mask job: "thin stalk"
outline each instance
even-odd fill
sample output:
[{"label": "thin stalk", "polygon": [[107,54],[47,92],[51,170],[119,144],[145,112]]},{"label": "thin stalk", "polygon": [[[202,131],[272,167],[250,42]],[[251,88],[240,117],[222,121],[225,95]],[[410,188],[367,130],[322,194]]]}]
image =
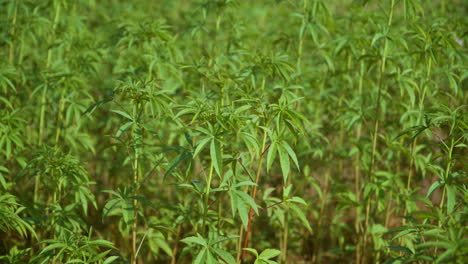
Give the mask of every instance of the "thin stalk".
[{"label": "thin stalk", "polygon": [[[134,217],[134,221],[132,227],[132,264],[136,264],[137,262],[137,256],[136,254],[137,250],[136,246],[137,242],[137,229],[138,213],[137,209],[138,204],[136,199],[133,200]],[[138,180],[139,153],[138,151],[136,147],[135,146],[135,150],[134,171],[134,183],[136,187]]]},{"label": "thin stalk", "polygon": [[221,225],[222,209],[222,203],[221,199],[217,199],[218,203],[217,218],[217,231],[220,236],[221,234]]},{"label": "thin stalk", "polygon": [[[300,74],[301,70],[301,61],[303,52],[303,48],[304,36],[299,32],[298,54],[296,65],[297,70]],[[302,22],[300,30],[301,32],[301,30],[307,22],[307,6],[308,0],[304,0],[303,3],[303,15]]]},{"label": "thin stalk", "polygon": [[[455,145],[453,136],[451,139],[451,142],[448,154],[447,162],[444,174],[444,182],[446,183],[449,175],[452,162],[452,158],[454,146]],[[442,196],[440,201],[439,208],[442,209],[444,205],[445,201],[446,189],[445,184],[444,186]]]},{"label": "thin stalk", "polygon": [[282,264],[287,263],[287,254],[288,236],[288,215],[286,212],[284,222],[285,227],[284,227],[282,240],[281,253],[281,262]]},{"label": "thin stalk", "polygon": [[[257,189],[261,172],[262,168],[263,162],[262,163],[266,151],[266,147],[267,133],[265,129],[263,136],[262,147],[259,160],[258,163],[255,182],[255,185],[253,189],[252,196],[251,196],[254,201],[256,200]],[[254,212],[252,208],[250,208],[247,229],[246,229],[244,241],[243,248],[247,248],[248,247],[249,235],[251,231],[252,225],[251,227]],[[241,255],[241,262],[243,262],[247,251],[243,251]]]},{"label": "thin stalk", "polygon": [[236,250],[237,248],[236,263],[239,264],[241,263],[242,243],[242,239],[243,235],[244,227],[242,224],[239,228],[239,238],[238,240]]},{"label": "thin stalk", "polygon": [[178,225],[177,230],[176,236],[175,243],[174,247],[172,251],[171,264],[176,264],[176,257],[178,249],[178,243],[180,238],[181,230],[181,225]]},{"label": "thin stalk", "polygon": [[[287,252],[288,246],[287,248],[288,242],[288,228],[289,230],[288,223],[288,213],[286,212],[285,216],[283,234],[282,240],[281,251],[281,263],[287,263]],[[286,186],[289,186],[291,181],[291,177],[288,177],[287,179]],[[282,203],[281,201],[280,203],[276,203],[278,204]],[[271,206],[276,206],[274,205],[273,205]]]},{"label": "thin stalk", "polygon": [[[419,103],[419,113],[417,121],[418,126],[421,123],[423,115],[425,97],[427,89],[427,84],[429,80],[431,74],[432,62],[432,58],[433,57],[429,56],[426,73],[426,77],[424,81],[424,85],[422,85],[422,92]],[[411,186],[411,182],[414,174],[414,155],[415,149],[417,145],[417,138],[415,138],[412,145],[411,144],[410,157],[410,164],[408,177],[407,184],[407,190],[409,191]]]},{"label": "thin stalk", "polygon": [[[38,145],[41,145],[43,140],[44,135],[45,119],[46,97],[47,97],[48,83],[46,83],[45,88],[44,86],[41,101],[40,120],[39,124],[39,128]],[[59,1],[56,6],[55,15],[54,21],[52,29],[53,30],[52,35],[52,39],[55,35],[55,32],[60,18],[61,6]],[[46,67],[47,71],[50,67],[52,58],[52,50],[53,49],[49,48],[47,54]]]},{"label": "thin stalk", "polygon": [[212,160],[210,163],[210,169],[207,181],[206,189],[205,194],[204,207],[204,211],[202,227],[202,233],[204,234],[206,230],[206,220],[208,213],[209,200],[209,196],[211,188],[211,183],[213,174],[214,164]]},{"label": "thin stalk", "polygon": [[62,88],[62,93],[60,99],[59,107],[57,115],[56,133],[55,140],[55,146],[57,149],[59,141],[61,133],[61,130],[63,118],[63,112],[65,107],[65,103],[64,101],[67,90],[65,87],[63,90]]},{"label": "thin stalk", "polygon": [[14,61],[14,53],[15,45],[14,40],[16,28],[17,14],[18,7],[17,6],[17,1],[14,1],[14,11],[12,20],[12,24],[10,32],[11,38],[9,50],[9,60],[8,60],[10,65],[13,65]]},{"label": "thin stalk", "polygon": [[[143,134],[139,135],[138,138],[135,135],[135,130],[138,130],[138,119],[133,126],[133,136],[132,134],[133,139],[134,149],[135,155],[133,167],[133,182],[135,190],[135,195],[138,191],[139,182],[140,174],[140,165],[139,161],[140,155],[140,148],[142,145],[142,140]],[[135,198],[133,201],[134,219],[132,226],[132,264],[137,264],[137,235],[138,213],[138,202]],[[141,107],[138,102],[133,108],[133,116],[137,117]]]},{"label": "thin stalk", "polygon": [[[322,225],[324,218],[325,213],[325,209],[327,201],[329,186],[331,168],[330,170],[329,166],[326,170],[325,175],[325,181],[323,186],[323,190],[321,202],[320,207],[320,211],[317,224],[317,233],[315,239],[315,243],[314,243],[316,246],[320,244],[320,241],[323,234],[324,229],[323,231]],[[312,263],[322,263],[321,258],[321,249],[320,247],[315,250],[315,254],[312,258]]]},{"label": "thin stalk", "polygon": [[[39,119],[39,129],[38,142],[38,146],[42,146],[44,137],[45,117],[47,92],[49,85],[47,82],[42,89],[41,103],[41,107]],[[52,33],[52,37],[56,36],[55,35],[55,31],[57,28],[58,23],[60,19],[60,7],[61,9],[60,2],[56,4],[54,23],[52,27],[53,32]],[[40,181],[40,175],[38,175],[34,181],[34,203],[37,203],[39,189]],[[50,48],[47,52],[47,56],[46,67],[47,71],[50,67],[50,65],[52,58],[52,51]]]},{"label": "thin stalk", "polygon": [[[371,159],[368,176],[369,182],[371,183],[374,181],[373,176],[374,172],[373,172],[375,164],[375,159],[377,148],[377,143],[379,127],[380,123],[381,101],[382,90],[384,89],[384,85],[383,80],[386,67],[386,63],[388,47],[388,41],[386,37],[384,40],[384,47],[381,61],[381,65],[378,78],[378,90],[376,106],[376,113],[374,127],[374,131],[372,141],[372,146]],[[369,222],[371,202],[372,198],[372,194],[369,195],[371,196],[367,198],[365,221],[363,233],[363,242],[362,249],[365,249],[367,246],[367,233]],[[388,23],[389,29],[392,23],[395,0],[391,0],[391,5]]]},{"label": "thin stalk", "polygon": [[[354,163],[355,187],[355,191],[356,201],[359,205],[360,201],[360,191],[361,171],[360,173],[361,167],[361,161],[360,163],[361,158],[360,151],[356,155]],[[359,206],[356,206],[355,213],[355,220],[354,224],[356,232],[358,238],[360,234],[360,210]],[[359,97],[362,101],[362,92],[364,73],[364,65],[362,61],[358,87],[359,91]],[[362,131],[362,127],[359,123],[356,127],[356,136],[358,143],[360,139]],[[360,264],[360,259],[361,253],[359,244],[359,240],[356,249],[356,263]]]}]

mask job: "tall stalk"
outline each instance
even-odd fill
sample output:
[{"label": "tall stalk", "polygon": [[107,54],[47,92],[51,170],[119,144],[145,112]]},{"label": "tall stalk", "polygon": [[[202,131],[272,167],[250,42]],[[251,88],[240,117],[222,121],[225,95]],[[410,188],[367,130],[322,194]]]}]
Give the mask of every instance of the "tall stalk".
[{"label": "tall stalk", "polygon": [[[46,83],[43,88],[41,99],[40,117],[39,124],[38,142],[37,143],[40,147],[43,143],[44,136],[45,118],[46,102],[48,86],[49,86],[47,79]],[[55,14],[54,21],[52,29],[52,34],[51,38],[55,37],[55,32],[60,19],[61,5],[58,0],[55,10]],[[40,182],[40,175],[35,176],[34,191],[34,196],[33,200],[36,204],[38,200],[38,194]],[[47,53],[46,70],[49,70],[52,58],[52,51],[50,47]]]},{"label": "tall stalk", "polygon": [[299,34],[299,41],[297,50],[297,55],[296,68],[299,73],[301,72],[301,62],[303,50],[304,34],[301,34],[302,29],[305,25],[307,22],[308,17],[307,10],[307,6],[308,0],[303,0],[303,13],[302,22]]},{"label": "tall stalk", "polygon": [[[361,171],[361,158],[360,151],[358,151],[355,158],[354,163],[354,172],[355,180],[354,184],[355,184],[354,188],[356,199],[356,203],[359,204],[360,202],[360,193]],[[364,62],[362,61],[360,66],[360,76],[358,86],[359,93],[359,97],[362,104],[362,91],[364,75]],[[359,236],[360,234],[360,210],[359,206],[356,206],[355,214],[355,219],[354,226],[355,224],[356,235]],[[362,131],[362,127],[359,123],[356,127],[356,138],[358,143],[359,143],[361,136]],[[359,242],[356,248],[356,263],[360,263],[361,252],[361,248],[359,246]]]},{"label": "tall stalk", "polygon": [[[417,121],[417,125],[419,125],[422,121],[424,106],[425,97],[427,89],[427,84],[429,80],[431,72],[432,64],[432,58],[430,55],[429,57],[426,70],[426,76],[424,80],[423,79],[422,91],[421,96],[419,102],[419,112]],[[415,138],[411,146],[410,155],[410,163],[408,176],[407,183],[407,190],[409,191],[411,187],[411,184],[414,173],[414,157],[415,151],[417,144],[417,138]]]},{"label": "tall stalk", "polygon": [[205,234],[205,232],[207,229],[209,233],[209,229],[210,228],[206,229],[206,220],[208,213],[209,200],[209,196],[211,189],[211,184],[214,168],[214,163],[212,159],[210,163],[210,168],[208,177],[207,182],[205,193],[204,206],[204,210],[202,226],[202,233]]},{"label": "tall stalk", "polygon": [[[265,130],[263,134],[262,148],[261,149],[259,160],[257,165],[257,169],[255,181],[255,185],[251,196],[254,201],[256,200],[257,189],[261,172],[262,170],[263,160],[266,150],[267,131]],[[247,229],[246,229],[244,241],[243,248],[247,248],[248,246],[249,237],[251,230],[251,226],[253,218],[253,212],[254,214],[253,208],[250,208],[248,222]],[[241,255],[241,262],[243,262],[245,258],[246,252],[247,251],[243,251]]]},{"label": "tall stalk", "polygon": [[14,53],[15,45],[14,40],[16,29],[17,16],[18,6],[17,1],[14,1],[14,9],[13,14],[12,23],[10,31],[11,39],[9,49],[9,64],[12,65],[14,64]]},{"label": "tall stalk", "polygon": [[[453,150],[455,145],[455,141],[453,137],[452,136],[450,146],[448,150],[448,154],[446,167],[444,173],[444,179],[443,179],[445,183],[447,182],[450,171],[451,166],[452,164],[452,160]],[[444,205],[445,201],[446,190],[446,186],[444,184],[444,186],[441,198],[439,205],[439,208],[442,209]]]},{"label": "tall stalk", "polygon": [[[132,135],[134,147],[134,151],[133,172],[133,183],[135,195],[138,193],[139,180],[140,176],[140,165],[139,161],[140,157],[140,153],[143,141],[143,136],[140,129],[139,118],[140,109],[141,105],[137,102],[133,109],[133,116],[137,119],[133,125]],[[133,199],[133,211],[132,236],[132,264],[137,264],[137,238],[138,216],[138,201],[135,199]]]},{"label": "tall stalk", "polygon": [[[377,148],[377,143],[381,110],[381,97],[384,86],[383,78],[385,73],[388,48],[388,39],[389,38],[385,37],[384,42],[384,47],[382,55],[380,69],[378,79],[378,90],[376,106],[376,111],[374,127],[374,131],[372,139],[372,145],[371,160],[368,175],[369,182],[372,183],[374,180],[374,173],[375,159]],[[366,210],[364,227],[363,234],[363,239],[362,250],[366,249],[367,245],[367,238],[368,240],[367,232],[369,223],[369,219],[371,206],[372,194],[369,195],[371,196],[367,198]],[[390,10],[388,22],[388,28],[390,29],[392,22],[395,0],[392,0]]]}]

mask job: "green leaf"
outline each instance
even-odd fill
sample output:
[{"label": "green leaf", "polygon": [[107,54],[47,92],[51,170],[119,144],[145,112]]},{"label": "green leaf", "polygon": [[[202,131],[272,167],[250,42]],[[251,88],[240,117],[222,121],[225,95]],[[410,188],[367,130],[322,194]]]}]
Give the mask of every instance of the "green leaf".
[{"label": "green leaf", "polygon": [[447,213],[450,214],[452,213],[455,207],[456,201],[456,194],[455,189],[454,187],[450,185],[446,185],[447,195]]},{"label": "green leaf", "polygon": [[438,188],[444,184],[440,181],[437,181],[433,183],[428,190],[426,197],[428,197]]},{"label": "green leaf", "polygon": [[214,253],[221,257],[221,258],[229,264],[236,264],[236,261],[234,257],[229,253],[228,252],[221,249],[215,248],[213,248]]},{"label": "green leaf", "polygon": [[118,114],[132,121],[133,121],[133,118],[128,114],[122,111],[118,110],[112,110],[110,111]]},{"label": "green leaf", "polygon": [[112,256],[108,258],[102,263],[105,264],[109,264],[113,262],[118,259],[118,256]]},{"label": "green leaf", "polygon": [[290,170],[290,163],[288,154],[282,146],[278,146],[278,152],[280,160],[280,163],[283,175],[283,183],[286,183]]},{"label": "green leaf", "polygon": [[52,244],[44,248],[41,252],[42,253],[55,249],[60,248],[66,248],[68,245],[64,243],[56,243]]},{"label": "green leaf", "polygon": [[222,177],[223,163],[222,156],[222,152],[220,144],[214,137],[213,140],[211,142],[210,149],[210,153],[212,161],[214,165],[214,167],[219,176]]},{"label": "green leaf", "polygon": [[299,219],[302,222],[303,226],[307,228],[307,230],[311,232],[312,230],[312,229],[309,222],[301,209],[294,204],[289,204],[290,207],[294,213]]},{"label": "green leaf", "polygon": [[236,206],[239,213],[239,215],[244,226],[245,227],[247,227],[248,223],[249,211],[248,207],[246,206],[244,201],[243,201],[240,197],[236,199]]},{"label": "green leaf", "polygon": [[401,246],[388,246],[388,248],[393,250],[403,252],[407,254],[412,255],[414,254],[409,248]]},{"label": "green leaf", "polygon": [[198,254],[196,258],[194,259],[193,264],[205,264],[204,259],[205,261],[206,255],[207,248],[203,248]]},{"label": "green leaf", "polygon": [[207,245],[207,243],[205,239],[199,235],[195,236],[193,236],[182,239],[181,241],[187,244],[191,244],[192,243],[204,246],[206,247]]},{"label": "green leaf", "polygon": [[300,168],[299,165],[297,157],[295,153],[289,144],[285,141],[282,142],[282,147],[286,150],[291,158],[295,164],[296,168],[298,169]]},{"label": "green leaf", "polygon": [[245,248],[241,249],[252,253],[255,255],[256,259],[258,258],[258,254],[257,250],[256,250],[252,248]]},{"label": "green leaf", "polygon": [[134,122],[132,121],[133,122],[128,122],[121,126],[117,132],[116,135],[117,138],[121,136]]},{"label": "green leaf", "polygon": [[241,191],[235,191],[236,194],[244,201],[252,207],[257,215],[258,215],[258,208],[255,202],[252,197]]},{"label": "green leaf", "polygon": [[281,253],[282,252],[276,249],[265,249],[259,256],[259,258],[263,259],[268,260],[275,257],[280,255]]},{"label": "green leaf", "polygon": [[194,152],[193,157],[196,157],[199,153],[210,140],[212,140],[212,138],[211,137],[207,137],[203,139],[198,142],[197,147],[196,147]]},{"label": "green leaf", "polygon": [[272,165],[274,160],[276,157],[277,148],[277,144],[276,142],[272,142],[269,148],[267,158],[267,171],[269,171]]}]

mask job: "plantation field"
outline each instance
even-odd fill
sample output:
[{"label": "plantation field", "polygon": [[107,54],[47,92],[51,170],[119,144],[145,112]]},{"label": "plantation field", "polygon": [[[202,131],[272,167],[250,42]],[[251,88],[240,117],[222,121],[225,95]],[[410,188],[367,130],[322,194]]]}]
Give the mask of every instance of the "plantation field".
[{"label": "plantation field", "polygon": [[468,4],[462,0],[257,0],[253,1],[231,0],[0,0],[0,263],[34,264],[59,263],[139,264],[148,263],[243,264],[368,263],[468,263],[467,201],[468,147]]}]

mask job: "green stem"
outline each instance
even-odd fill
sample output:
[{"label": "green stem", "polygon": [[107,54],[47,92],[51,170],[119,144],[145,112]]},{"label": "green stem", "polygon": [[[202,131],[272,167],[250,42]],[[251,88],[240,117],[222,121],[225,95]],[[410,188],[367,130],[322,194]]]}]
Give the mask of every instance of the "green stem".
[{"label": "green stem", "polygon": [[12,25],[10,33],[11,37],[11,40],[9,50],[9,64],[12,65],[13,65],[14,61],[14,52],[15,46],[14,41],[16,28],[17,14],[18,6],[17,8],[17,3],[15,0],[14,5],[14,11],[12,21]]},{"label": "green stem", "polygon": [[[378,90],[376,106],[376,113],[374,127],[374,131],[372,141],[372,147],[371,158],[368,176],[369,181],[371,184],[374,180],[374,170],[375,162],[377,147],[377,143],[381,110],[381,97],[384,84],[383,80],[385,72],[386,67],[386,63],[388,48],[388,40],[385,36],[384,43],[384,47],[382,56],[381,61],[381,65],[378,78]],[[369,223],[369,219],[371,206],[372,195],[371,193],[367,199],[365,222],[363,236],[363,245],[362,249],[366,249],[367,245],[367,232]],[[392,0],[388,23],[389,29],[392,23],[395,0]],[[367,260],[363,259],[364,263]]]},{"label": "green stem", "polygon": [[[301,62],[303,51],[303,47],[304,37],[299,31],[299,35],[298,54],[296,66],[298,72],[300,73],[301,71]],[[301,30],[307,22],[307,0],[304,0],[303,3],[303,15],[302,22],[300,30],[301,32]]]},{"label": "green stem", "polygon": [[[207,181],[206,189],[205,193],[204,208],[204,212],[202,228],[202,233],[204,234],[207,229],[206,228],[206,220],[208,213],[209,196],[211,188],[211,184],[214,168],[214,164],[212,160],[210,163],[210,169]],[[209,229],[208,227],[208,231],[209,233]]]},{"label": "green stem", "polygon": [[[255,185],[253,189],[252,196],[251,196],[254,201],[256,200],[257,189],[261,172],[262,168],[263,162],[262,163],[265,154],[266,146],[267,134],[266,129],[263,134],[262,148],[261,150],[259,159],[257,167],[256,177],[255,181]],[[253,213],[254,213],[252,208],[250,208],[247,229],[246,229],[244,241],[243,248],[247,248],[248,247],[249,235],[251,231],[251,226],[253,217]],[[242,251],[241,256],[241,261],[242,263],[244,259],[246,254],[246,251]]]},{"label": "green stem", "polygon": [[281,250],[281,263],[283,264],[287,263],[287,254],[288,236],[288,215],[286,212],[284,222],[285,228],[284,226],[283,234]]},{"label": "green stem", "polygon": [[[360,152],[358,152],[355,159],[354,173],[355,177],[355,191],[356,201],[358,205],[360,202],[360,196],[361,168],[361,157]],[[360,210],[359,206],[356,206],[355,215],[355,224],[354,222],[356,235],[358,238],[360,234]],[[359,82],[358,86],[359,88],[359,97],[362,101],[362,92],[364,73],[364,64],[362,61],[361,65]],[[360,263],[361,252],[360,249],[360,244],[358,240],[356,251],[356,263]],[[359,142],[361,137],[362,127],[359,123],[356,127],[356,134],[357,142]]]},{"label": "green stem", "polygon": [[447,162],[444,174],[444,186],[442,196],[440,201],[439,208],[442,209],[444,205],[445,201],[446,190],[446,186],[449,175],[452,162],[452,158],[454,146],[455,145],[453,136],[451,139],[451,142],[448,154]]},{"label": "green stem", "polygon": [[63,91],[62,92],[59,103],[59,107],[57,115],[56,133],[55,140],[55,146],[57,149],[59,141],[61,133],[62,124],[63,120],[63,113],[65,105],[64,99],[67,92],[67,89],[65,88],[61,90]]},{"label": "green stem", "polygon": [[[135,155],[133,167],[133,181],[135,196],[138,191],[138,187],[140,175],[140,166],[139,161],[140,153],[140,149],[142,145],[143,135],[140,131],[139,122],[138,117],[142,106],[138,102],[133,108],[133,116],[136,120],[133,126],[132,135],[134,147],[134,151]],[[138,221],[138,201],[134,198],[133,203],[134,217],[132,227],[132,264],[137,264],[137,227]],[[136,132],[139,135],[135,135]]]}]

